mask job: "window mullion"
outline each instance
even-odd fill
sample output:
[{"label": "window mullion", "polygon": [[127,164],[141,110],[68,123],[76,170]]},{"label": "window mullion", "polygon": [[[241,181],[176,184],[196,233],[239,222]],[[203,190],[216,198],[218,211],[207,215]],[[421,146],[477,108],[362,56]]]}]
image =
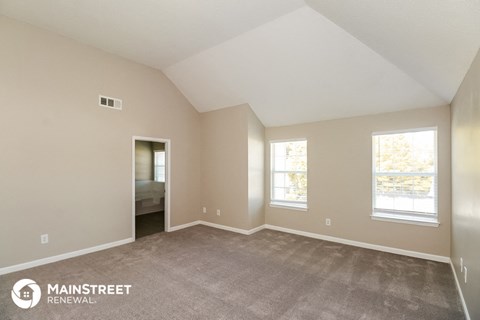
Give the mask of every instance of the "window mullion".
[{"label": "window mullion", "polygon": [[[306,165],[307,147],[307,140],[294,140],[292,141],[279,141],[271,142],[271,185],[270,189],[271,197],[271,204],[283,206],[288,206],[289,204],[293,206],[306,208],[306,201],[307,197],[306,188],[306,178],[307,170],[289,170],[294,169],[302,168],[304,160]],[[282,181],[278,180],[282,177]]]},{"label": "window mullion", "polygon": [[[436,141],[436,128],[428,128],[424,129],[414,129],[409,131],[377,133],[372,134],[373,164],[372,168],[373,182],[372,188],[373,192],[373,197],[372,201],[374,212],[392,214],[396,216],[402,215],[409,216],[429,217],[437,215],[438,188],[436,186],[438,175]],[[401,172],[409,169],[428,170],[428,172],[416,171]],[[382,171],[391,170],[396,172]],[[429,151],[433,149],[433,154]]]}]

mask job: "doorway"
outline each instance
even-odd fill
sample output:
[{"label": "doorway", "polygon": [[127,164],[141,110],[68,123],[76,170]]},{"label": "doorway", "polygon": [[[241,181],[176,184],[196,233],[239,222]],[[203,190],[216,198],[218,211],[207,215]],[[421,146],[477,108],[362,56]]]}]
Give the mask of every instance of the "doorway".
[{"label": "doorway", "polygon": [[132,237],[135,239],[161,232],[169,231],[170,223],[170,140],[166,139],[134,136],[132,140],[132,200],[133,204],[132,209]]}]

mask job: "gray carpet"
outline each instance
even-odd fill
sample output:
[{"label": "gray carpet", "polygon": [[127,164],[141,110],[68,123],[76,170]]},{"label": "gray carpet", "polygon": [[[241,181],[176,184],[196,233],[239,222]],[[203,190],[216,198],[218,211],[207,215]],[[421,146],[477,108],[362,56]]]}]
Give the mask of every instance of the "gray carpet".
[{"label": "gray carpet", "polygon": [[[197,226],[171,233],[160,233],[142,238],[131,244],[7,275],[0,277],[0,319],[230,319],[416,319],[452,320],[464,318],[451,269],[448,264],[434,262],[359,248],[268,230],[264,230],[250,236],[246,236],[202,226]],[[133,285],[130,296],[93,295],[96,304],[47,304],[46,284],[129,284]],[[14,283],[23,277],[37,281],[43,292],[42,301],[35,307],[26,311],[16,307],[10,298],[10,292]]]}]

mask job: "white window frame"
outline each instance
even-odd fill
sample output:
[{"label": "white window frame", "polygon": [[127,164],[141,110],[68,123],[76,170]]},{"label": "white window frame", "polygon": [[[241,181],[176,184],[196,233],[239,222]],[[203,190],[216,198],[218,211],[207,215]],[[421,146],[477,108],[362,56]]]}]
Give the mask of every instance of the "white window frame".
[{"label": "white window frame", "polygon": [[[155,150],[154,153],[154,181],[158,182],[162,182],[165,183],[166,177],[166,151],[164,150]],[[156,154],[159,153],[164,153],[165,162],[164,165],[157,165],[156,160]],[[157,180],[157,171],[159,167],[163,168],[164,174],[164,180],[162,181]]]},{"label": "white window frame", "polygon": [[[437,227],[439,226],[438,215],[438,127],[425,127],[423,128],[417,128],[391,131],[373,132],[372,135],[372,213],[371,218],[374,220],[398,222],[403,223]],[[398,210],[380,209],[375,208],[376,204],[376,169],[375,144],[374,137],[381,135],[422,132],[425,131],[434,131],[434,173],[387,173],[393,176],[397,175],[402,176],[409,175],[416,176],[420,175],[425,176],[434,176],[435,180],[434,189],[435,196],[434,205],[434,214],[430,213],[425,213],[413,211]]]},{"label": "white window frame", "polygon": [[[269,141],[270,145],[270,203],[270,207],[290,209],[294,210],[303,211],[308,211],[308,140],[305,138],[300,138],[296,139],[273,140]],[[275,154],[273,144],[278,143],[295,142],[299,142],[301,141],[305,141],[307,145],[306,155],[307,157],[307,171],[287,171],[289,170],[275,171],[274,168],[274,164]],[[278,200],[274,199],[274,173],[305,173],[307,176],[307,201]]]}]

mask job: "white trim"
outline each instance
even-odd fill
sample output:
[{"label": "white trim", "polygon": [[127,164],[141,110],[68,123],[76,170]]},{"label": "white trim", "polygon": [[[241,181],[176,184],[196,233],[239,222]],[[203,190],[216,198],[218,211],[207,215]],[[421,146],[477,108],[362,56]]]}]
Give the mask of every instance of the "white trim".
[{"label": "white trim", "polygon": [[[283,202],[290,202],[285,200],[274,199],[275,179],[275,173],[285,173],[306,174],[308,182],[308,138],[302,139],[277,140],[269,140],[270,147],[269,145],[270,167],[270,186],[269,184],[270,190],[270,203]],[[307,163],[307,170],[303,171],[295,170],[275,170],[275,149],[272,144],[288,143],[289,142],[305,142],[306,146],[306,153],[305,155]],[[309,205],[307,204],[308,198],[308,183],[307,186],[307,201],[290,201],[304,205],[306,207]]]},{"label": "white trim", "polygon": [[223,225],[200,220],[174,227],[177,230],[196,225],[203,225],[246,235],[250,235],[261,230],[266,229],[278,231],[307,237],[322,240],[344,244],[379,251],[391,253],[434,261],[445,263],[450,263],[450,259],[449,257],[430,254],[407,250],[390,247],[351,240],[319,234],[281,227],[273,225],[265,224],[253,229],[248,230],[231,227]]},{"label": "white trim", "polygon": [[265,225],[261,225],[257,227],[252,229],[248,230],[248,234],[250,235],[262,230],[265,229]]},{"label": "white trim", "polygon": [[197,220],[192,222],[184,224],[171,227],[170,230],[172,232],[198,225],[203,225],[215,228],[233,232],[242,234],[246,235],[250,235],[264,229],[266,225],[262,225],[255,228],[249,230],[232,227],[214,223],[206,221],[201,220]]},{"label": "white trim", "polygon": [[457,288],[458,293],[459,291],[460,298],[462,305],[465,314],[466,320],[471,320],[468,310],[463,294],[456,272],[455,268],[453,264],[453,262],[450,258],[450,264],[454,275],[455,281]]},{"label": "white trim", "polygon": [[245,235],[250,235],[263,229],[264,229],[264,225],[262,225],[253,229],[248,230],[244,229],[237,228],[223,225],[209,222],[200,220],[199,224],[224,230],[242,234]]},{"label": "white trim", "polygon": [[171,227],[170,226],[169,232],[171,232],[179,230],[190,227],[197,225],[201,223],[201,221],[197,220],[192,222],[184,224]]},{"label": "white trim", "polygon": [[111,248],[129,243],[134,242],[134,238],[129,238],[127,239],[121,240],[100,245],[71,252],[53,256],[32,261],[11,266],[0,268],[0,275],[6,274],[31,268],[63,260],[95,252]]},{"label": "white trim", "polygon": [[165,151],[166,155],[165,162],[166,171],[165,169],[165,195],[164,210],[165,214],[164,218],[165,232],[170,232],[170,204],[171,194],[170,190],[171,166],[171,139],[156,138],[140,136],[133,136],[132,139],[132,238],[135,239],[135,141],[143,141],[165,143]]},{"label": "white trim", "polygon": [[224,230],[242,234],[247,235],[248,235],[248,230],[232,227],[214,223],[209,222],[205,221],[200,221],[200,223],[199,224]]},{"label": "white trim", "polygon": [[398,134],[404,133],[429,131],[433,130],[437,131],[438,130],[438,126],[432,126],[430,127],[424,127],[416,128],[404,129],[394,130],[382,131],[378,131],[372,132],[372,136],[379,135]]},{"label": "white trim", "polygon": [[269,205],[270,207],[277,208],[293,210],[301,211],[306,212],[308,211],[308,207],[307,206],[303,207],[291,205],[285,204],[283,205],[278,203],[278,201],[274,203],[272,201]]},{"label": "white trim", "polygon": [[[257,227],[249,230],[241,229],[200,220],[197,220],[192,222],[176,226],[169,228],[171,232],[198,225],[203,225],[215,228],[238,233],[245,235],[250,235],[262,230],[266,229],[284,232],[321,240],[329,241],[364,248],[385,252],[414,257],[429,260],[447,263],[451,264],[464,308],[467,316],[467,320],[470,320],[467,309],[451,259],[448,257],[429,254],[401,249],[372,244],[345,239],[292,229],[266,224]],[[7,267],[0,268],[0,275],[18,271],[74,257],[90,253],[107,249],[129,243],[134,242],[134,238],[125,239],[80,250],[55,256],[40,259],[29,262]]]},{"label": "white trim", "polygon": [[400,216],[386,215],[382,215],[376,214],[372,214],[371,217],[372,220],[382,221],[387,222],[391,222],[409,224],[422,226],[433,227],[439,227],[440,223],[437,221],[433,221],[421,220],[421,218],[420,217],[417,221],[416,219],[412,217],[404,216],[398,215]]},{"label": "white trim", "polygon": [[430,254],[407,250],[384,246],[361,242],[340,238],[302,231],[266,224],[265,227],[267,229],[279,231],[303,236],[327,241],[335,242],[358,247],[380,251],[402,255],[407,256],[429,260],[446,263],[450,263],[450,258],[445,256],[434,255]]},{"label": "white trim", "polygon": [[[6,274],[31,268],[55,262],[91,253],[111,248],[136,241],[134,237],[117,241],[79,250],[58,255],[44,258],[11,266],[0,268],[0,275]],[[169,232],[175,231],[194,226],[199,224],[234,232],[246,235],[250,235],[263,229],[266,226],[264,225],[248,230],[230,227],[222,225],[199,220],[197,220],[192,222],[175,226],[169,228]]]},{"label": "white trim", "polygon": [[242,234],[247,235],[247,236],[259,231],[265,229],[265,225],[262,225],[255,228],[249,230],[231,227],[216,223],[201,220],[197,220],[195,221],[194,221],[176,226],[170,227],[170,231],[177,231],[183,229],[192,227],[200,224],[205,226],[224,230]]},{"label": "white trim", "polygon": [[[376,170],[375,142],[374,138],[377,136],[406,133],[415,133],[429,131],[433,131],[434,135],[434,161],[435,173],[419,173],[416,175],[425,175],[434,177],[434,190],[435,194],[434,199],[434,215],[438,220],[438,206],[439,192],[438,188],[439,184],[438,181],[439,177],[438,168],[438,126],[433,126],[431,127],[427,127],[408,129],[388,131],[378,132],[372,132],[371,136],[372,138],[371,150],[372,162],[372,181],[371,185],[372,195],[371,193],[372,201],[372,211],[381,210],[381,209],[376,208],[376,178],[377,174],[382,175],[386,174],[383,172],[377,173]],[[416,174],[404,173],[389,173],[389,175],[405,175],[412,176]],[[401,210],[398,210],[400,214],[401,214]],[[417,212],[420,214],[422,212]]]},{"label": "white trim", "polygon": [[309,140],[305,137],[300,137],[302,138],[298,138],[282,139],[278,139],[268,140],[269,143],[272,144],[270,143],[287,142],[304,141],[305,141]]}]

